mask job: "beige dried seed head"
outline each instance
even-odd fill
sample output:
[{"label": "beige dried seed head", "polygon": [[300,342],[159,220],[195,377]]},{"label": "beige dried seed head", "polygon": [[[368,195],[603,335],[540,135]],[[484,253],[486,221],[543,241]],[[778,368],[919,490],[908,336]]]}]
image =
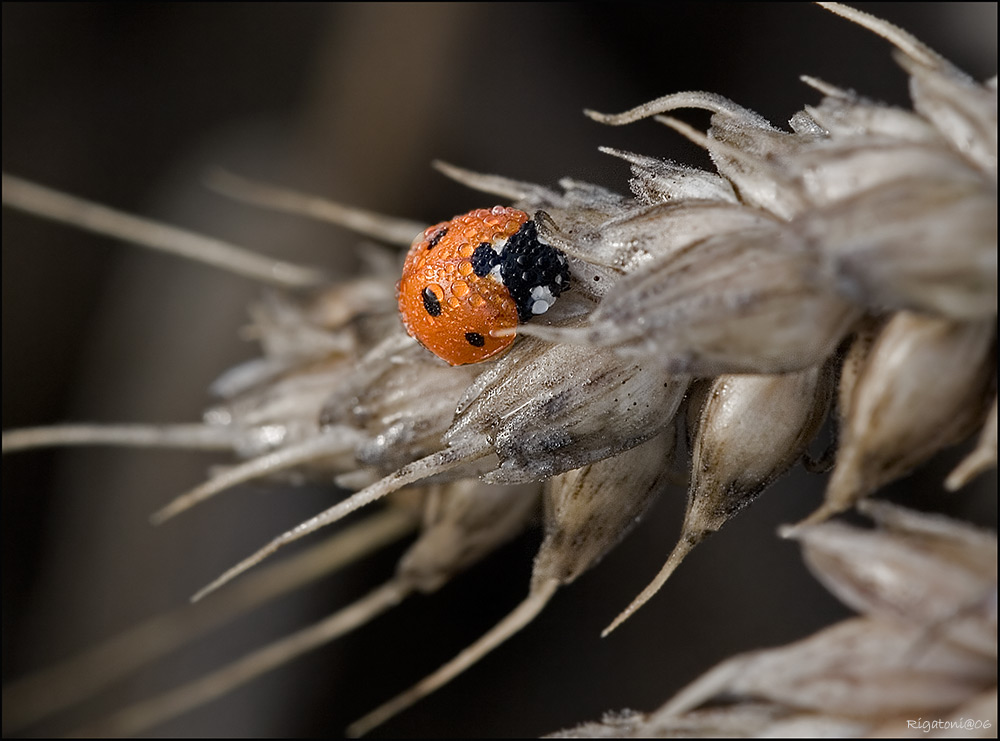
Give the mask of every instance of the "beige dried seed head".
[{"label": "beige dried seed head", "polygon": [[364,440],[354,448],[358,465],[371,466],[383,475],[441,448],[441,437],[451,424],[455,409],[464,389],[477,375],[476,368],[467,366],[446,366],[427,356],[422,348],[414,348],[407,353],[413,362],[402,363],[389,359],[377,369],[368,369],[357,377],[360,383],[329,393],[321,408],[320,420],[323,425],[346,425],[364,432]]},{"label": "beige dried seed head", "polygon": [[[689,413],[698,416],[687,511],[680,542],[659,576],[622,617],[650,597],[694,544],[718,529],[799,458],[820,424],[831,398],[830,366],[840,361],[841,444],[826,503],[813,520],[842,510],[973,430],[995,377],[996,257],[996,84],[977,85],[903,31],[843,7],[838,11],[882,33],[901,49],[900,62],[910,75],[915,112],[891,108],[810,79],[826,98],[793,115],[788,133],[719,94],[675,93],[619,116],[592,116],[613,125],[692,106],[714,113],[705,135],[672,119],[659,119],[706,148],[720,173],[708,173],[617,150],[604,150],[631,163],[633,199],[568,177],[558,190],[439,164],[439,169],[473,187],[512,200],[535,216],[542,239],[568,253],[576,286],[542,321],[530,324],[508,355],[479,366],[444,368],[404,335],[396,318],[391,276],[384,269],[300,301],[274,295],[255,307],[248,335],[261,342],[263,357],[228,372],[213,387],[223,397],[200,430],[160,430],[160,439],[203,445],[206,432],[249,460],[197,487],[161,513],[164,518],[237,482],[276,474],[330,477],[363,491],[279,537],[222,577],[213,588],[287,544],[408,483],[456,478],[425,499],[425,528],[388,585],[344,611],[353,627],[416,588],[430,592],[524,527],[536,504],[538,481],[546,481],[546,529],[527,600],[479,641],[414,688],[361,721],[353,730],[368,729],[446,682],[530,621],[557,591],[599,560],[649,506],[671,461],[676,414],[695,375],[707,401],[690,400]],[[651,716],[621,716],[607,724],[620,733],[875,733],[894,714],[977,706],[995,684],[995,540],[913,515],[881,511],[877,534],[836,526],[798,529],[811,564],[836,593],[867,614],[788,647],[739,657],[722,665]],[[405,245],[412,227],[334,204],[304,203],[282,191],[278,202]],[[978,449],[947,481],[957,487],[996,458],[996,400]],[[224,245],[232,270],[296,275],[311,286],[319,274],[237,257]],[[81,225],[108,210],[47,192],[48,205],[78,210]],[[135,232],[136,220],[118,215],[101,228],[108,233]],[[473,474],[494,482],[530,482],[520,489],[474,483]],[[108,441],[91,430],[72,441]],[[836,354],[852,331],[856,334],[843,359]],[[700,704],[735,700],[733,706],[700,708]]]},{"label": "beige dried seed head", "polygon": [[672,426],[651,440],[619,455],[554,477],[547,482],[544,494],[545,516],[545,538],[536,557],[532,574],[533,584],[555,579],[561,584],[569,584],[585,571],[598,563],[625,535],[639,520],[666,485],[668,472],[673,461],[675,434]]},{"label": "beige dried seed head", "polygon": [[816,259],[789,228],[775,224],[703,240],[649,264],[645,269],[623,277],[581,328],[526,326],[522,332],[551,340],[614,348],[622,356],[655,358],[676,372],[707,376],[723,373],[769,374],[801,370],[825,362],[862,312],[820,281]]},{"label": "beige dried seed head", "polygon": [[868,316],[859,321],[855,327],[855,331],[843,353],[843,358],[840,365],[837,400],[838,420],[837,424],[840,429],[846,427],[845,416],[850,407],[853,394],[875,342],[889,317],[872,317]]},{"label": "beige dried seed head", "polygon": [[953,491],[962,487],[974,477],[987,470],[996,467],[997,459],[997,399],[995,396],[993,403],[982,430],[975,450],[967,456],[949,476],[946,482],[946,487]]},{"label": "beige dried seed head", "polygon": [[545,607],[559,587],[573,581],[583,572],[598,562],[643,515],[663,487],[674,446],[674,432],[671,428],[653,439],[620,454],[554,477],[547,482],[544,494],[546,536],[535,559],[529,594],[517,607],[486,633],[451,660],[410,688],[351,724],[347,731],[350,736],[363,735],[449,682],[530,623]]},{"label": "beige dried seed head", "polygon": [[740,203],[735,191],[730,182],[718,174],[608,147],[601,147],[600,151],[630,162],[633,175],[628,184],[639,202],[648,204],[674,202],[679,200]]},{"label": "beige dried seed head", "polygon": [[456,574],[464,570],[525,529],[538,509],[539,487],[536,483],[510,486],[493,486],[468,479],[432,487],[428,494],[422,534],[400,559],[397,569],[397,578],[421,592],[435,592]]},{"label": "beige dried seed head", "polygon": [[655,595],[692,549],[746,507],[768,486],[797,462],[822,425],[831,401],[833,384],[831,363],[804,371],[774,376],[720,375],[708,388],[695,435],[687,507],[679,540],[659,574],[603,633],[610,633]]},{"label": "beige dried seed head", "polygon": [[996,536],[938,516],[931,516],[886,504],[865,506],[879,526],[874,531],[832,522],[788,532],[802,542],[808,564],[819,579],[864,616],[845,620],[788,646],[750,652],[722,662],[686,687],[660,708],[647,714],[629,711],[556,734],[560,737],[705,737],[733,734],[750,737],[828,734],[863,737],[906,727],[905,718],[963,719],[967,717],[979,722],[978,731],[992,731],[995,723],[996,649]]},{"label": "beige dried seed head", "polygon": [[996,653],[996,614],[990,609],[991,587],[997,579],[996,540],[994,535],[944,518],[918,514],[882,502],[869,502],[864,508],[882,527],[877,532],[862,530],[837,523],[797,531],[795,537],[802,542],[806,563],[821,582],[841,600],[859,612],[876,618],[922,625],[954,642],[984,655]]},{"label": "beige dried seed head", "polygon": [[981,320],[995,315],[997,302],[996,190],[977,178],[967,178],[968,171],[950,181],[943,172],[933,179],[906,177],[808,212],[795,221],[794,228],[820,255],[828,283],[855,302],[876,312],[888,309],[912,309],[960,320]]},{"label": "beige dried seed head", "polygon": [[651,438],[671,424],[690,380],[687,376],[670,374],[653,363],[627,364],[611,351],[570,345],[551,345],[536,341],[523,341],[473,382],[459,403],[454,423],[443,439],[451,445],[472,437],[486,438],[499,460],[499,466],[483,478],[492,484],[542,479],[617,454]]},{"label": "beige dried seed head", "polygon": [[997,98],[996,77],[983,84],[978,84],[949,66],[939,65],[927,65],[904,55],[898,55],[897,60],[910,74],[910,90],[916,111],[934,124],[943,137],[949,141],[954,149],[992,178],[995,185],[997,173]]},{"label": "beige dried seed head", "polygon": [[806,521],[813,523],[845,510],[880,487],[918,466],[937,452],[964,439],[981,423],[989,385],[995,375],[995,326],[994,322],[960,323],[900,311],[882,328],[854,386],[847,408],[842,411],[844,420],[836,466],[827,490],[825,504]]}]

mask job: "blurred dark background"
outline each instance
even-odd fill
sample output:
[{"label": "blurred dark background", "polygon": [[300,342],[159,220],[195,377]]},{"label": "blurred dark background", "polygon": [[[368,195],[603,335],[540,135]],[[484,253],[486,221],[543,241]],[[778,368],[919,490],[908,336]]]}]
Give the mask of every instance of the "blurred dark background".
[{"label": "blurred dark background", "polygon": [[[551,185],[564,175],[626,190],[627,167],[595,150],[602,144],[708,167],[706,155],[653,121],[611,130],[581,116],[585,107],[612,113],[679,89],[719,92],[781,124],[818,95],[797,80],[806,73],[879,100],[907,105],[906,81],[884,41],[814,6],[799,4],[4,4],[2,12],[3,170],[47,185],[348,276],[354,271],[356,238],[339,230],[234,204],[202,188],[201,177],[211,165],[428,224],[490,201],[448,181],[428,166],[435,157],[478,170]],[[824,480],[797,471],[692,555],[658,597],[608,640],[598,632],[655,574],[677,536],[685,493],[672,489],[642,526],[600,566],[562,593],[533,625],[455,682],[376,732],[388,736],[537,736],[626,707],[650,711],[706,669],[734,652],[795,640],[848,613],[809,576],[794,545],[775,538],[775,527],[808,514],[818,503]],[[218,457],[173,452],[84,449],[21,454],[3,459],[3,678],[5,682],[101,641],[151,615],[183,603],[191,593],[278,532],[331,503],[321,489],[251,487],[235,491],[160,528],[149,527],[147,514],[199,480]],[[194,422],[211,400],[206,389],[215,376],[256,351],[236,334],[259,287],[238,278],[4,210],[3,223],[3,429],[67,421]],[[414,598],[369,627],[154,731],[159,735],[336,735],[349,722],[437,667],[493,624],[525,596],[537,532],[518,540],[431,598]],[[329,613],[390,575],[401,545],[264,609],[109,691],[82,714],[68,714],[55,729],[176,684]],[[996,73],[996,4],[878,4],[865,8],[907,29],[980,80]],[[956,451],[891,489],[896,499],[995,526],[996,473],[954,496],[942,493],[939,481],[960,456]],[[684,111],[682,117],[703,128],[708,115]]]}]

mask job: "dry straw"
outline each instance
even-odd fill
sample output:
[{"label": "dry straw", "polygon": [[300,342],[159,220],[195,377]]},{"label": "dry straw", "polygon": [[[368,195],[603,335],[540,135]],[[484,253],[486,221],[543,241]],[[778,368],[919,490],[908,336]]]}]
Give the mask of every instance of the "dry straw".
[{"label": "dry straw", "polygon": [[[322,273],[130,216],[4,174],[5,206],[192,258],[280,288],[253,306],[251,332],[263,354],[225,374],[212,388],[219,399],[198,425],[66,425],[4,432],[4,454],[43,446],[108,444],[230,451],[239,459],[153,514],[158,525],[243,482],[267,479],[331,481],[354,493],[278,535],[195,594],[193,608],[4,688],[4,729],[15,733],[49,717],[224,619],[419,528],[392,578],[331,616],[202,677],[85,723],[74,732],[131,735],[205,703],[321,644],[349,633],[416,592],[431,592],[541,519],[544,531],[524,601],[450,662],[350,726],[349,733],[363,735],[459,675],[532,621],[558,592],[603,558],[643,515],[671,480],[687,479],[687,509],[679,538],[661,571],[631,604],[606,604],[609,634],[653,598],[694,547],[716,532],[805,456],[828,419],[832,431],[826,499],[812,515],[783,534],[799,543],[816,577],[859,615],[785,647],[746,653],[718,665],[652,713],[622,712],[565,733],[573,735],[862,735],[903,733],[907,718],[971,719],[990,724],[965,730],[996,735],[996,538],[966,525],[870,500],[871,495],[949,447],[978,434],[979,443],[946,480],[953,491],[996,463],[996,79],[978,84],[904,31],[863,12],[830,3],[828,9],[886,38],[909,78],[914,110],[895,109],[809,77],[821,100],[793,115],[787,131],[720,95],[702,92],[674,93],[619,115],[588,114],[615,127],[651,117],[708,150],[715,173],[625,151],[605,149],[631,166],[630,196],[567,178],[558,190],[438,163],[444,174],[534,214],[541,238],[567,253],[575,288],[502,357],[475,366],[447,367],[406,336],[395,314],[393,261],[378,260],[365,277],[331,286]],[[212,185],[235,199],[337,223],[375,239],[404,247],[422,226],[219,173]],[[273,553],[364,508],[364,518],[286,561],[268,561]],[[679,121],[671,114],[691,107],[712,113],[707,132]],[[858,507],[876,522],[875,530],[855,527],[828,518]]]}]

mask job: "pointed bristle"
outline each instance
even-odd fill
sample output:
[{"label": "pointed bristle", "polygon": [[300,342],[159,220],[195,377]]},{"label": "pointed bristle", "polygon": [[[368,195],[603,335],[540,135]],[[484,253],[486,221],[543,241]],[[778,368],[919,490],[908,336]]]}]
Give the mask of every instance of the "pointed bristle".
[{"label": "pointed bristle", "polygon": [[116,680],[243,614],[362,558],[412,531],[417,525],[416,513],[402,507],[388,507],[283,561],[260,570],[220,597],[194,608],[188,605],[155,617],[112,639],[66,661],[5,685],[3,690],[5,732],[16,733],[73,704],[92,697]]},{"label": "pointed bristle", "polygon": [[153,447],[198,450],[232,450],[235,444],[235,434],[229,429],[197,424],[159,425],[125,424],[67,424],[10,430],[2,433],[2,450],[4,454],[45,447],[88,445],[103,445],[129,447]]},{"label": "pointed bristle", "polygon": [[266,558],[284,546],[338,521],[349,514],[405,486],[482,457],[487,451],[484,441],[477,440],[467,445],[450,448],[434,453],[407,465],[332,507],[288,530],[265,546],[227,571],[193,596],[190,601],[197,602]]},{"label": "pointed bristle", "polygon": [[81,229],[213,266],[222,270],[268,284],[290,289],[312,287],[328,283],[328,278],[323,271],[270,258],[226,242],[158,222],[124,213],[108,207],[56,191],[4,173],[2,177],[2,198],[4,205],[44,218],[71,225]]},{"label": "pointed bristle", "polygon": [[282,666],[297,657],[337,638],[365,624],[381,613],[397,604],[411,590],[395,580],[391,580],[329,617],[249,654],[228,665],[167,692],[127,707],[90,727],[79,729],[71,735],[105,737],[132,736],[211,701],[265,673]]},{"label": "pointed bristle", "polygon": [[559,587],[557,580],[549,580],[537,586],[526,599],[489,631],[447,663],[412,687],[351,724],[345,732],[350,737],[360,737],[382,724],[455,678],[532,621],[541,611]]},{"label": "pointed bristle", "polygon": [[177,497],[167,505],[150,516],[151,523],[159,525],[186,510],[234,486],[343,452],[348,447],[343,439],[329,435],[320,435],[295,445],[260,456],[233,467],[217,475],[195,488]]},{"label": "pointed bristle", "polygon": [[911,34],[899,27],[866,12],[837,2],[816,2],[819,6],[854,23],[866,28],[885,39],[913,59],[923,64],[933,67],[937,67],[945,63],[942,57]]},{"label": "pointed bristle", "polygon": [[682,536],[658,574],[624,611],[619,614],[614,620],[601,634],[602,638],[606,637],[629,618],[658,592],[683,560],[704,536],[694,538]]},{"label": "pointed bristle", "polygon": [[206,176],[206,184],[214,190],[233,199],[270,209],[300,215],[344,227],[360,234],[391,244],[408,247],[415,236],[423,231],[427,225],[422,223],[385,215],[346,205],[330,200],[243,178],[222,170],[214,170]]}]

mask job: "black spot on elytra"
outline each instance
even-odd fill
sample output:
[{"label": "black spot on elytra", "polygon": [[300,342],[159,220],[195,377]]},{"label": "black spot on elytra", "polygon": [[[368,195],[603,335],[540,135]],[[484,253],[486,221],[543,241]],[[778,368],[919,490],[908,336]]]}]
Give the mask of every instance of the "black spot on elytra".
[{"label": "black spot on elytra", "polygon": [[482,242],[476,249],[471,258],[471,263],[475,274],[480,277],[483,277],[490,273],[494,266],[500,262],[500,255],[496,254],[489,242]]},{"label": "black spot on elytra", "polygon": [[442,227],[432,234],[429,239],[427,249],[429,250],[436,246],[446,235],[448,231],[448,227]]},{"label": "black spot on elytra", "polygon": [[442,311],[440,303],[438,299],[430,288],[426,288],[421,292],[424,308],[430,316],[436,317],[440,315]]},{"label": "black spot on elytra", "polygon": [[485,338],[482,334],[475,332],[465,332],[465,338],[469,344],[475,347],[483,347],[485,344]]}]

